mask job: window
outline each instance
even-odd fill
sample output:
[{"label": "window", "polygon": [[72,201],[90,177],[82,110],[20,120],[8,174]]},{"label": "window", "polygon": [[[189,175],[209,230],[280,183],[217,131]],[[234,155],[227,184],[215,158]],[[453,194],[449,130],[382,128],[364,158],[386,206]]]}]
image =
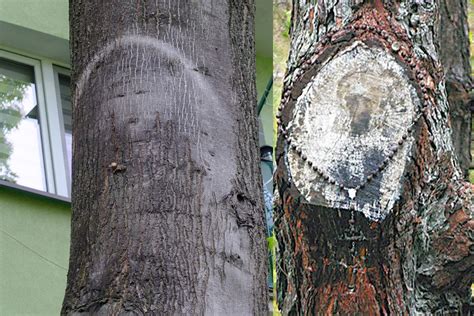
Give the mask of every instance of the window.
[{"label": "window", "polygon": [[65,197],[70,197],[70,188],[71,134],[71,104],[69,86],[69,73],[67,69],[55,66],[48,60],[30,58],[0,50],[0,183],[7,185],[13,185],[25,189]]},{"label": "window", "polygon": [[41,132],[40,114],[35,75],[35,70],[33,66],[19,63],[0,58],[0,179],[8,181],[39,190],[46,190],[46,182],[43,164],[43,150]]}]

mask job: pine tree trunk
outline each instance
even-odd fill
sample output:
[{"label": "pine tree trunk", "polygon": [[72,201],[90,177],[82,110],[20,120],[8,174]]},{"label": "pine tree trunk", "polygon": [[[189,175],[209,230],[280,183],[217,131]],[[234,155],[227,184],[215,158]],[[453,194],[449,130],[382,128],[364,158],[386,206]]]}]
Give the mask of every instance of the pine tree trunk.
[{"label": "pine tree trunk", "polygon": [[279,306],[284,315],[342,314],[383,315],[466,313],[470,298],[469,288],[473,273],[473,197],[471,184],[465,183],[454,149],[449,124],[449,111],[443,74],[435,42],[439,29],[434,27],[441,1],[322,0],[317,2],[293,1],[291,37],[292,41],[282,101],[277,118],[279,129],[276,154],[277,164],[276,183],[278,192],[275,211],[279,254],[277,261]]},{"label": "pine tree trunk", "polygon": [[439,51],[440,60],[443,66],[446,77],[446,90],[450,107],[449,112],[451,119],[451,128],[453,135],[453,143],[461,169],[467,179],[469,169],[471,162],[471,112],[469,104],[470,99],[469,92],[472,88],[471,67],[470,62],[467,14],[467,0],[439,0],[439,17],[437,25],[437,40]]},{"label": "pine tree trunk", "polygon": [[266,281],[266,250],[262,194],[257,136],[254,27],[254,1],[208,1],[79,1],[70,2],[74,130],[73,158],[72,229],[69,274],[62,314],[94,313],[99,315],[136,314],[169,315],[205,315],[265,314],[267,306]]}]

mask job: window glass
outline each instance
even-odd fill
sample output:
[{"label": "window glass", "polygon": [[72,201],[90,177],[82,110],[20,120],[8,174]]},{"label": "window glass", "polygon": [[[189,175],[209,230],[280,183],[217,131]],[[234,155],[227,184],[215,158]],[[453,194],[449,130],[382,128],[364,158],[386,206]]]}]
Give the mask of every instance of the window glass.
[{"label": "window glass", "polygon": [[45,178],[39,117],[39,113],[33,67],[0,58],[0,179],[39,190],[46,191],[46,182]]},{"label": "window glass", "polygon": [[59,73],[58,78],[60,94],[61,105],[62,109],[64,126],[65,134],[64,133],[65,140],[67,157],[68,161],[69,172],[71,172],[72,152],[72,109],[71,102],[70,81],[70,77]]}]

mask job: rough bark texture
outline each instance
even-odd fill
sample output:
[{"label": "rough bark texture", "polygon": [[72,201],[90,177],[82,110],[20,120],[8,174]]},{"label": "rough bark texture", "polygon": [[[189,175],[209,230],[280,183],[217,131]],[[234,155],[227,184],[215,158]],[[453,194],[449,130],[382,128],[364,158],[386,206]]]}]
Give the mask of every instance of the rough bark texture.
[{"label": "rough bark texture", "polygon": [[254,1],[168,0],[90,1],[70,0],[70,8],[74,128],[73,158],[72,227],[69,274],[62,314],[99,314],[208,315],[265,314],[267,306],[266,285],[266,250],[262,194],[257,135],[254,27]]},{"label": "rough bark texture", "polygon": [[[284,129],[279,135],[276,149],[277,171],[276,231],[279,244],[278,271],[278,302],[283,314],[305,315],[324,314],[400,315],[407,314],[464,314],[468,312],[473,271],[473,197],[471,185],[463,181],[463,175],[456,157],[449,126],[449,114],[444,77],[435,43],[438,34],[434,24],[438,16],[440,1],[417,0],[387,1],[377,0],[302,1],[294,0],[293,5],[291,37],[292,41],[279,120]],[[353,45],[381,50],[404,69],[402,77],[414,88],[415,95],[406,94],[406,109],[420,114],[419,119],[406,130],[406,136],[397,151],[380,149],[374,153],[362,148],[355,154],[367,157],[367,164],[362,164],[361,171],[355,167],[350,155],[330,164],[327,160],[310,162],[324,171],[323,176],[314,172],[312,190],[303,191],[301,179],[308,174],[300,171],[309,165],[310,153],[294,151],[291,145],[306,138],[308,133],[305,117],[311,107],[322,107],[320,98],[317,103],[304,101],[310,88],[318,83],[318,75],[334,65],[344,52]],[[383,102],[374,100],[373,94],[362,94],[366,103],[375,102],[373,106],[365,105],[362,112],[352,117],[349,125],[364,137]],[[371,173],[371,163],[382,157],[386,159],[391,156],[387,165],[351,199],[345,189],[338,188],[323,177],[328,175],[344,187],[350,187]],[[384,78],[361,78],[357,81],[360,91],[377,91]],[[361,106],[351,98],[327,100],[326,111],[341,108],[340,100],[345,100],[347,106]],[[363,206],[367,201],[373,204],[373,210],[385,215],[381,217],[368,216]],[[395,136],[397,127],[384,121],[386,134]],[[328,120],[337,123],[346,119],[342,114]],[[395,86],[392,94],[404,97]],[[383,195],[393,189],[388,202]],[[361,54],[354,54],[354,63],[358,62]],[[391,186],[383,189],[385,181],[391,181]],[[343,176],[333,170],[343,170]]]},{"label": "rough bark texture", "polygon": [[441,63],[442,63],[446,77],[446,90],[450,107],[451,127],[453,135],[453,143],[461,169],[467,179],[468,175],[468,170],[471,163],[471,110],[469,104],[470,99],[469,92],[472,88],[471,67],[470,62],[467,14],[468,0],[439,0],[439,16],[436,33],[437,35],[437,46]]}]

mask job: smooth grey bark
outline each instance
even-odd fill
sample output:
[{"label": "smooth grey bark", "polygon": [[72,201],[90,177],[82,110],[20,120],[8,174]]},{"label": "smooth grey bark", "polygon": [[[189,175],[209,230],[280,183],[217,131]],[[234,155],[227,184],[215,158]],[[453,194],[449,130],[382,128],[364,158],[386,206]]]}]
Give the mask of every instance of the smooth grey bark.
[{"label": "smooth grey bark", "polygon": [[[473,196],[472,185],[464,181],[452,140],[444,76],[436,44],[439,35],[436,27],[441,0],[375,0],[303,1],[293,0],[291,43],[279,120],[282,127],[278,137],[276,155],[277,159],[275,225],[279,247],[277,262],[279,306],[283,314],[297,315],[332,314],[393,315],[418,314],[426,315],[465,314],[469,313],[470,287],[474,271],[472,248],[474,243]],[[330,80],[327,69],[335,70],[345,51],[354,55],[354,65],[368,50],[374,60],[392,60],[405,70],[395,77],[404,79],[416,92],[407,100],[413,104],[405,109],[421,114],[415,124],[400,127],[393,121],[386,130],[387,135],[397,135],[391,129],[408,128],[403,141],[393,140],[397,150],[372,151],[366,150],[352,151],[352,156],[363,155],[367,157],[360,169],[352,169],[351,155],[332,157],[332,173],[321,169],[327,165],[310,160],[317,154],[306,150],[302,141],[312,134],[306,116],[314,106],[331,113],[347,105],[347,112],[362,108],[351,125],[359,136],[365,137],[372,115],[379,115],[378,109],[391,104],[373,102],[372,96],[385,87],[379,87],[398,67],[392,67],[380,76],[342,81],[355,83],[357,90],[351,95],[351,85],[337,85],[324,91],[310,90],[322,72]],[[386,166],[353,195],[345,187],[360,180],[348,171],[361,171],[366,180],[374,165],[389,158]],[[324,100],[319,96],[341,90],[347,98]],[[328,117],[327,122],[344,123],[345,115]],[[403,97],[397,85],[390,85],[390,94]],[[312,171],[312,181],[300,181]],[[312,139],[315,148],[325,139]],[[362,66],[355,74],[367,74]],[[326,126],[313,124],[315,130]],[[371,203],[373,207],[367,211],[366,205]],[[347,185],[341,189],[337,184]]]},{"label": "smooth grey bark", "polygon": [[458,157],[459,164],[466,178],[468,178],[468,170],[471,164],[471,110],[469,105],[470,101],[469,93],[472,88],[471,67],[470,62],[468,21],[467,23],[468,4],[468,0],[441,0],[439,3],[439,16],[436,33],[438,37],[436,41],[441,63],[442,63],[446,77],[446,90],[450,107],[451,127],[453,135],[453,144]]},{"label": "smooth grey bark", "polygon": [[88,1],[70,0],[70,19],[73,95],[73,153],[72,228],[69,272],[66,293],[61,314],[67,315],[86,314],[109,315],[135,314],[166,315],[264,315],[267,309],[266,264],[267,259],[257,131],[255,69],[254,22],[254,0],[146,1]]}]

